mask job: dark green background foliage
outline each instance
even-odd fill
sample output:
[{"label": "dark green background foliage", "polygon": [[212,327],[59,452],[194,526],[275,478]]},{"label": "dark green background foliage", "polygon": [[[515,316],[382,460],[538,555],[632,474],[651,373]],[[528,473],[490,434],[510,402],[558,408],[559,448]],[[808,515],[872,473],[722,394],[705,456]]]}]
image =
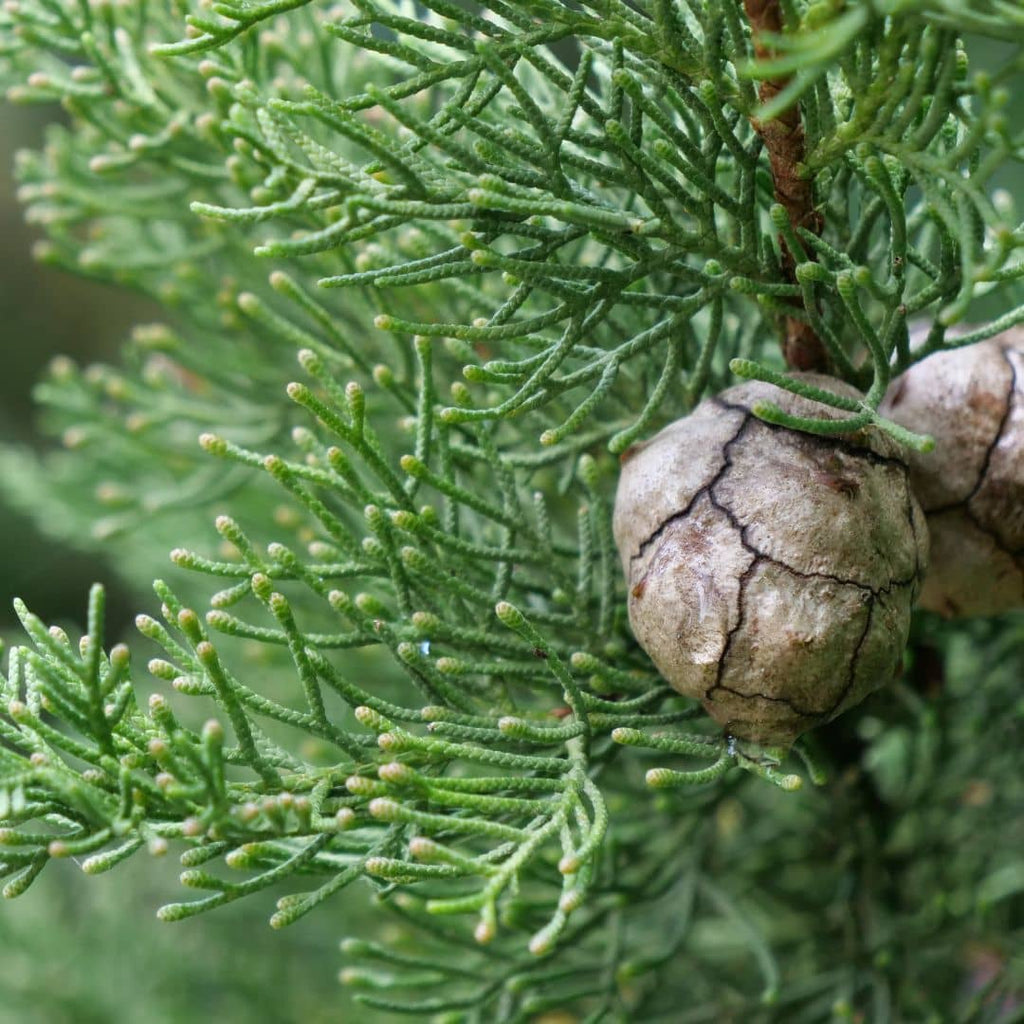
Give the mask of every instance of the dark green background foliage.
[{"label": "dark green background foliage", "polygon": [[[690,704],[664,688],[631,637],[608,522],[619,451],[736,378],[776,375],[785,318],[809,316],[838,370],[868,394],[845,425],[874,424],[890,370],[912,360],[905,323],[923,320],[932,349],[963,319],[982,337],[1024,317],[1020,231],[1011,200],[1024,192],[1020,7],[1003,3],[895,2],[782,5],[793,32],[771,64],[755,68],[740,7],[727,2],[446,5],[263,3],[83,3],[24,0],[0,14],[0,74],[16,101],[65,99],[63,115],[3,111],[20,189],[44,267],[36,273],[6,251],[0,305],[4,350],[2,588],[73,639],[22,613],[33,646],[7,661],[0,802],[5,896],[28,894],[0,914],[0,1020],[389,1020],[395,1008],[448,1019],[701,1021],[1012,1021],[1024,1015],[1023,619],[953,624],[918,616],[900,682],[816,733],[779,769],[737,757]],[[752,76],[789,76],[784,98],[800,100],[823,232],[795,232],[775,201]],[[40,434],[29,433],[28,382],[59,352],[37,389]],[[826,784],[783,791],[821,766]],[[13,618],[2,623],[9,644],[27,642]],[[3,244],[27,251],[30,237],[10,229]]]}]

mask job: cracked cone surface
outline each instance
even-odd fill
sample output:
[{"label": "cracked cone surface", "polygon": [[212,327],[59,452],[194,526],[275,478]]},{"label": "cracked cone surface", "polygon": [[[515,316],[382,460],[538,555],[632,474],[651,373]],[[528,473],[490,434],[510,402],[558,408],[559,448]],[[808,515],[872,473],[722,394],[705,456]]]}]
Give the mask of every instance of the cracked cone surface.
[{"label": "cracked cone surface", "polygon": [[986,341],[930,356],[910,368],[894,382],[880,411],[907,428],[936,437],[934,451],[908,455],[912,483],[927,516],[932,542],[932,565],[921,594],[921,605],[949,617],[995,614],[1024,605],[1024,327],[1018,327]]},{"label": "cracked cone surface", "polygon": [[[824,407],[756,381],[728,390],[625,454],[615,506],[614,533],[629,586],[629,617],[635,636],[668,682],[681,693],[698,699],[731,736],[765,746],[788,746],[800,733],[854,705],[897,674],[908,633],[911,609],[927,563],[927,528],[897,444],[873,429],[834,439],[805,434],[763,423],[750,410],[757,401],[770,400],[792,415],[822,415]],[[819,375],[799,374],[806,382],[858,397],[852,388]]]}]

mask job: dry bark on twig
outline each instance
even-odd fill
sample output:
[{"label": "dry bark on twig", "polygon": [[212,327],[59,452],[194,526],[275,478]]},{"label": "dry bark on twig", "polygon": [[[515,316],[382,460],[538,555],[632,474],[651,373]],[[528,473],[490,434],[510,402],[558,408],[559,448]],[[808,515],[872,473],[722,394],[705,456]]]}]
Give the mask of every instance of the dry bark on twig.
[{"label": "dry bark on twig", "polygon": [[[812,181],[801,174],[799,169],[805,156],[804,133],[798,105],[794,104],[775,118],[764,122],[752,117],[752,125],[764,141],[769,156],[776,200],[785,208],[794,231],[801,227],[820,235],[823,220],[814,205]],[[794,370],[827,371],[830,364],[825,348],[812,327],[796,317],[786,317],[784,355],[788,366]],[[758,60],[770,59],[775,54],[763,41],[763,33],[779,33],[783,30],[779,0],[744,0],[746,15],[751,26],[755,55]],[[758,95],[762,104],[768,103],[789,84],[788,77],[761,81]],[[783,254],[783,269],[788,279],[795,282],[796,260],[784,240],[780,240]],[[793,300],[793,305],[801,305],[800,300]]]}]

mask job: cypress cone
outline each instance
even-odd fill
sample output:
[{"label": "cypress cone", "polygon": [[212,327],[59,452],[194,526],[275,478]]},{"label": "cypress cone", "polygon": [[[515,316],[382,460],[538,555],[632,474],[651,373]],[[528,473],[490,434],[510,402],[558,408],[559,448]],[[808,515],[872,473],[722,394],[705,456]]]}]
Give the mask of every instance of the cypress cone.
[{"label": "cypress cone", "polygon": [[927,516],[932,542],[932,565],[922,591],[921,605],[948,617],[988,615],[1024,606],[1024,327],[1018,327],[982,342],[934,354],[911,367],[893,383],[880,411],[904,427],[936,437],[934,451],[908,453],[912,484]]},{"label": "cypress cone", "polygon": [[[770,398],[791,416],[823,415],[821,405],[754,381],[731,388],[625,453],[614,512],[614,532],[629,586],[629,615],[634,635],[667,681],[683,694],[701,700],[709,714],[734,738],[763,747],[788,747],[800,733],[842,712],[897,675],[928,554],[927,528],[897,443],[873,427],[837,439],[802,433],[763,422],[751,412],[756,402]],[[795,374],[809,384],[858,398],[858,393],[842,382],[815,374]]]}]

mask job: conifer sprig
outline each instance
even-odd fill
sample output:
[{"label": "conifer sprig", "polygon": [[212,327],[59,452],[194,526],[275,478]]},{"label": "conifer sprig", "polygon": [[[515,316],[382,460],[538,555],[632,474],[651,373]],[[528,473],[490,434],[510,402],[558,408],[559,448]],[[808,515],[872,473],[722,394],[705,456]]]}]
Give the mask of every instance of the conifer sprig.
[{"label": "conifer sprig", "polygon": [[[17,0],[0,11],[0,73],[15,101],[63,101],[71,120],[18,165],[29,214],[46,232],[43,259],[156,297],[176,325],[138,330],[119,369],[56,364],[39,394],[69,451],[34,463],[4,452],[13,492],[57,533],[121,538],[119,570],[137,582],[173,543],[174,582],[156,584],[162,613],[137,620],[158,651],[147,667],[159,690],[144,710],[125,647],[104,648],[100,589],[80,646],[21,610],[31,646],[11,650],[3,683],[0,861],[10,896],[23,892],[51,858],[85,855],[87,872],[183,842],[183,885],[204,894],[160,911],[174,921],[271,887],[284,889],[271,924],[288,925],[354,882],[370,886],[398,924],[395,943],[349,942],[347,979],[370,1007],[463,1020],[526,1020],[556,1006],[602,1016],[685,1019],[668,982],[686,967],[690,1020],[772,1013],[816,1021],[841,1006],[880,1007],[898,985],[906,1018],[946,1012],[962,987],[952,973],[940,992],[917,961],[892,967],[893,949],[944,951],[926,895],[951,889],[943,807],[964,777],[1009,780],[991,799],[994,823],[1018,800],[1011,734],[994,748],[977,734],[1012,717],[1020,644],[991,666],[991,694],[960,681],[956,742],[937,757],[931,711],[907,688],[887,738],[865,721],[863,765],[803,805],[784,795],[798,777],[769,761],[752,763],[692,722],[695,708],[662,685],[629,637],[609,518],[615,454],[738,375],[764,379],[844,411],[843,430],[873,426],[921,445],[876,413],[890,376],[930,351],[978,340],[1020,321],[1021,233],[1010,199],[993,187],[1001,165],[1024,156],[1004,87],[1020,60],[1021,18],[996,0],[784,5],[782,28],[759,53],[738,5],[726,1],[449,4],[364,0],[339,8],[295,0],[198,4]],[[982,904],[1000,901],[999,845],[992,825],[957,837],[971,882],[957,881],[968,933],[988,934]],[[795,321],[819,339],[830,369],[866,392],[861,402],[789,378],[778,344]],[[805,223],[782,204],[765,124],[798,111],[804,158],[788,165],[815,209]],[[879,848],[863,824],[881,812],[898,818],[921,866],[897,895],[885,888],[903,848]],[[972,74],[956,33],[961,26],[1009,39],[1016,50],[998,70]],[[1010,298],[1002,315],[956,338],[946,336],[980,294],[997,289]],[[767,404],[757,414],[806,431],[836,430],[835,421],[793,420]],[[797,752],[813,782],[822,778],[812,749]],[[467,951],[456,978],[445,944]],[[779,860],[814,868],[795,882]],[[767,101],[760,83],[787,82]]]}]

